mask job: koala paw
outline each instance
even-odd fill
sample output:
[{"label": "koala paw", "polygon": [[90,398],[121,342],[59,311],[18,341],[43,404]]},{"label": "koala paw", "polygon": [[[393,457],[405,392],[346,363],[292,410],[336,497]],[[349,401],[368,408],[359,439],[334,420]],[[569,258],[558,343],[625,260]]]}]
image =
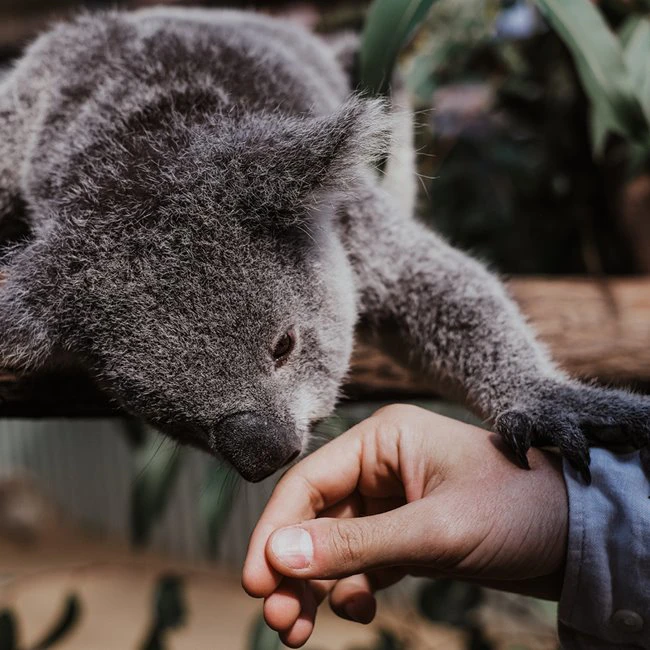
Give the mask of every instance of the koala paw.
[{"label": "koala paw", "polygon": [[531,446],[556,446],[571,465],[580,472],[586,483],[591,483],[589,445],[593,443],[625,445],[641,450],[641,458],[646,474],[650,477],[650,398],[621,390],[607,389],[570,382],[557,381],[542,384],[536,392],[496,417],[495,428],[513,452],[521,466],[528,468],[527,452]]}]

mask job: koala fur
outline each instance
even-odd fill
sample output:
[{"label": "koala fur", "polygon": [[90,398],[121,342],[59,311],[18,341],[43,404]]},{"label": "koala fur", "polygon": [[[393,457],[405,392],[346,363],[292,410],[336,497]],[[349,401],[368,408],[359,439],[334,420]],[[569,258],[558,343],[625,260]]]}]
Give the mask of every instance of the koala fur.
[{"label": "koala fur", "polygon": [[[414,173],[409,118],[353,94],[337,48],[291,24],[241,11],[160,9],[92,14],[58,25],[37,39],[0,82],[0,231],[12,221],[27,227],[29,236],[5,246],[0,267],[7,280],[0,291],[0,358],[26,370],[63,362],[81,363],[125,409],[180,440],[226,457],[245,478],[258,481],[304,451],[313,424],[332,412],[347,372],[357,321],[394,328],[410,361],[454,391],[504,436],[524,466],[530,444],[554,444],[588,476],[588,442],[606,437],[645,447],[650,429],[650,402],[642,396],[575,383],[556,368],[499,282],[482,265],[449,246],[413,218]],[[274,346],[291,329],[295,346],[282,364],[273,359]],[[389,148],[390,156],[384,178],[373,167],[374,159]]]}]

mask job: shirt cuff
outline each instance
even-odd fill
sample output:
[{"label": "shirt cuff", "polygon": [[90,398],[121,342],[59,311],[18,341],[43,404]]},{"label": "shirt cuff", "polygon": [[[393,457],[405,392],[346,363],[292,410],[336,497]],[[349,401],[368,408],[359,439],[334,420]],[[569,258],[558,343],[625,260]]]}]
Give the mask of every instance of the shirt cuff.
[{"label": "shirt cuff", "polygon": [[569,535],[565,576],[558,612],[560,637],[565,648],[595,649],[606,648],[641,648],[650,650],[650,485],[641,468],[639,453],[616,455],[601,449],[593,449],[591,466],[592,484],[587,486],[576,471],[564,460],[564,472],[569,502]]}]

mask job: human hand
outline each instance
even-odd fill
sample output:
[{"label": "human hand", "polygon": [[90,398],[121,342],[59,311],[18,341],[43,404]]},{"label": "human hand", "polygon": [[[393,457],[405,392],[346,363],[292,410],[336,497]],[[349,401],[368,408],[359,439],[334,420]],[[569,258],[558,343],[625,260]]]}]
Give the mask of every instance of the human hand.
[{"label": "human hand", "polygon": [[408,575],[455,577],[498,588],[555,598],[559,597],[567,541],[568,503],[559,458],[539,450],[530,450],[530,472],[517,467],[504,455],[498,435],[410,406],[397,405],[384,408],[291,468],[278,484],[252,536],[243,572],[243,586],[250,595],[265,598],[264,615],[268,625],[279,632],[284,644],[294,648],[304,644],[312,632],[318,604],[328,595],[332,609],[341,616],[367,624],[375,616],[374,592]]}]

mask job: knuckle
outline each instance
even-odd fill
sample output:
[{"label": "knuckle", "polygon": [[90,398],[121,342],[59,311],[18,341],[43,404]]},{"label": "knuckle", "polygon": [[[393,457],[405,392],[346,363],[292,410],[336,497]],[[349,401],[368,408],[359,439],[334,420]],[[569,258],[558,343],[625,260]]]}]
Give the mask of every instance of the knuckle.
[{"label": "knuckle", "polygon": [[412,416],[420,412],[419,408],[413,405],[397,403],[384,406],[375,411],[374,416],[398,421],[405,418]]},{"label": "knuckle", "polygon": [[364,551],[367,542],[365,533],[358,526],[345,521],[340,521],[336,520],[330,532],[330,543],[338,560],[344,566],[352,564],[355,560],[364,555]]}]

